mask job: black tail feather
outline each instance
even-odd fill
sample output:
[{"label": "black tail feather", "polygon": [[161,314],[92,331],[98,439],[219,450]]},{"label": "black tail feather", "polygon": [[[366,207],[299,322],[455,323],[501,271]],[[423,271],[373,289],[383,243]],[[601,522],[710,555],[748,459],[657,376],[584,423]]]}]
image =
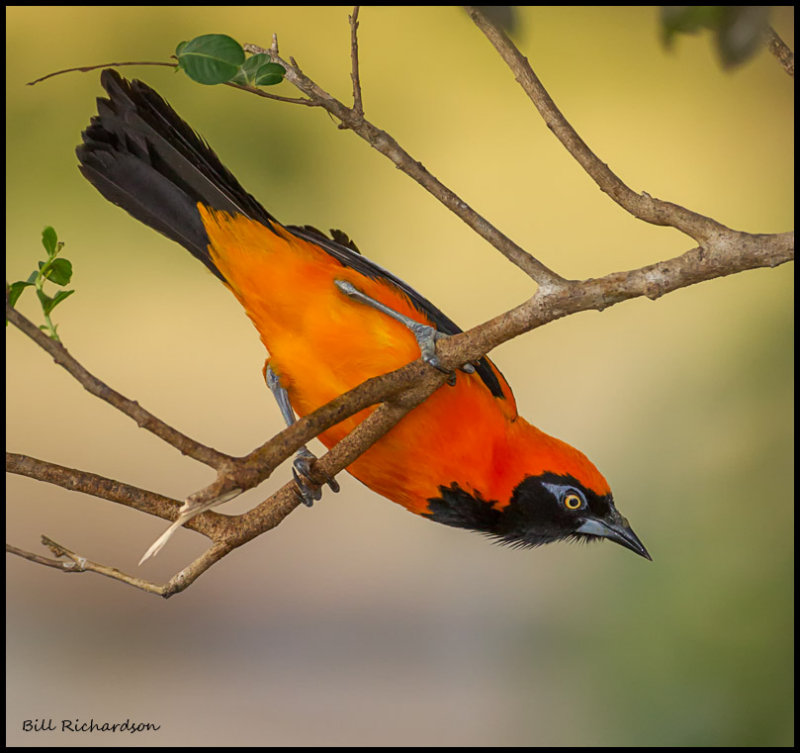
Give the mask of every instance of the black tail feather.
[{"label": "black tail feather", "polygon": [[101,82],[109,97],[97,99],[98,112],[82,135],[83,142],[76,150],[82,174],[110,201],[126,210],[134,217],[185,247],[217,276],[223,278],[209,257],[207,235],[196,206],[199,202],[218,210],[245,215],[270,227],[274,219],[238,182],[207,145],[154,90],[139,80],[128,82],[114,70],[106,69],[101,73]]}]

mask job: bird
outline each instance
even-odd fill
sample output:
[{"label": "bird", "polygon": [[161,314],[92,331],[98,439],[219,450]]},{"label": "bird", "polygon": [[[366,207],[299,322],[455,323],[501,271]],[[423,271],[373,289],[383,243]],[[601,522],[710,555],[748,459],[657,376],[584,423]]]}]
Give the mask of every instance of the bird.
[{"label": "bird", "polygon": [[[101,72],[102,96],[76,150],[80,172],[106,199],[189,251],[233,293],[254,325],[269,355],[263,371],[287,422],[306,415],[369,378],[395,370],[421,357],[438,369],[435,341],[462,331],[450,318],[412,287],[366,257],[344,231],[321,232],[311,225],[283,225],[244,189],[211,149],[156,91],[140,80],[127,80],[111,68]],[[422,517],[449,526],[477,531],[502,544],[525,549],[563,540],[612,541],[649,560],[650,554],[617,508],[607,480],[582,452],[537,428],[519,415],[511,388],[491,359],[484,357],[450,374],[448,381],[345,469],[372,491]],[[375,408],[367,408],[321,433],[318,438],[329,449],[354,429]],[[299,492],[308,504],[321,494],[302,472],[314,456],[302,451],[295,464]]]}]

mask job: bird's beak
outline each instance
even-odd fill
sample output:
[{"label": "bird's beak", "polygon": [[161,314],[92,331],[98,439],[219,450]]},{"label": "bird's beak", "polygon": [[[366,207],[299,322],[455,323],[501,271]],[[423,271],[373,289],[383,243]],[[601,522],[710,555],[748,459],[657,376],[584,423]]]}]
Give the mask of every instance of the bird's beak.
[{"label": "bird's beak", "polygon": [[612,512],[607,519],[593,518],[585,520],[575,532],[608,538],[615,542],[645,558],[652,561],[652,558],[640,540],[633,531],[625,518],[612,508]]}]

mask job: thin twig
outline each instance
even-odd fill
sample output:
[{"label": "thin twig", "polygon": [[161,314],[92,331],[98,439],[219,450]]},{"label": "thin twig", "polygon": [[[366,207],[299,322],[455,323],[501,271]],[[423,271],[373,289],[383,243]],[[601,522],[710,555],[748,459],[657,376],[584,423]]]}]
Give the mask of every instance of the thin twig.
[{"label": "thin twig", "polygon": [[357,32],[358,28],[358,17],[360,6],[354,6],[353,13],[349,16],[349,20],[351,29],[351,65],[352,67],[351,76],[353,84],[353,108],[354,117],[363,119],[364,113],[360,80],[358,42]]},{"label": "thin twig", "polygon": [[794,55],[791,49],[782,39],[777,33],[773,27],[769,26],[767,30],[768,40],[768,47],[770,51],[778,60],[788,75],[794,77]]},{"label": "thin twig", "polygon": [[7,543],[6,548],[7,553],[13,554],[20,557],[41,565],[66,571],[75,572],[74,563],[66,563],[60,560],[44,557],[22,549]]},{"label": "thin twig", "polygon": [[226,82],[226,86],[242,90],[261,97],[291,104],[303,105],[310,107],[319,107],[319,104],[309,99],[288,97],[275,94],[253,86],[239,84],[231,82]]},{"label": "thin twig", "polygon": [[25,85],[32,86],[53,77],[71,72],[89,72],[103,68],[107,68],[129,66],[156,66],[177,67],[177,63],[153,61],[133,61],[131,62],[116,62],[69,68],[53,72],[29,82]]},{"label": "thin twig", "polygon": [[225,542],[216,543],[199,557],[172,577],[163,585],[125,573],[116,568],[93,561],[76,553],[42,534],[41,541],[59,558],[67,558],[67,560],[48,558],[8,544],[6,546],[6,551],[34,563],[57,569],[65,573],[76,573],[93,572],[126,584],[138,589],[167,598],[184,590],[209,568],[232,550]]},{"label": "thin twig", "polygon": [[119,570],[88,559],[59,544],[45,535],[41,536],[42,543],[50,549],[56,557],[66,557],[71,561],[63,563],[62,571],[67,573],[92,572],[117,580],[153,594],[163,595],[164,587],[141,578],[129,575]]}]

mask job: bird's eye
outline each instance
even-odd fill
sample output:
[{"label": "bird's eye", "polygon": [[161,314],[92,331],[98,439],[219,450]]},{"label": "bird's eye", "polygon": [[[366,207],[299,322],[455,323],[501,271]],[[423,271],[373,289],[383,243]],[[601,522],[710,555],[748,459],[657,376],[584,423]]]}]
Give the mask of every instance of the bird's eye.
[{"label": "bird's eye", "polygon": [[584,505],[584,500],[580,495],[573,491],[569,491],[564,496],[562,501],[566,509],[572,511],[580,509]]},{"label": "bird's eye", "polygon": [[573,486],[559,483],[542,482],[543,487],[552,494],[554,500],[557,504],[561,505],[563,509],[570,513],[585,509],[587,506],[587,500],[582,490]]}]

